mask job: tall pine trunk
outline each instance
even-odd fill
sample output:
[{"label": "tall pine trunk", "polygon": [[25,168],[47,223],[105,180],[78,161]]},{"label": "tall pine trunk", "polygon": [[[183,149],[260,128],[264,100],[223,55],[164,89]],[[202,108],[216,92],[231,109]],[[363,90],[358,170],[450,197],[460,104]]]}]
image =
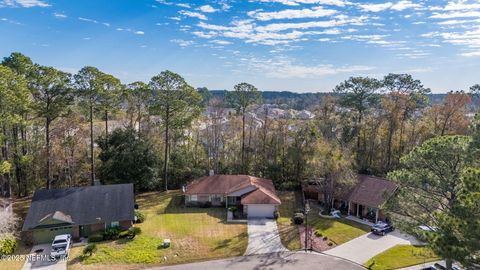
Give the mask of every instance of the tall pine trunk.
[{"label": "tall pine trunk", "polygon": [[[22,152],[22,156],[26,156],[27,154],[27,134],[26,129],[24,125],[22,125],[20,129],[21,137],[21,141],[22,147],[21,145]],[[28,179],[26,171],[26,168],[23,168],[22,173],[23,184],[24,186],[24,191],[23,195],[24,197],[28,196]],[[25,123],[27,119],[27,115],[25,113],[24,117]]]},{"label": "tall pine trunk", "polygon": [[46,120],[45,131],[46,140],[46,144],[47,164],[47,178],[46,189],[50,189],[51,187],[51,183],[52,179],[51,174],[51,164],[50,137],[50,126],[51,122],[49,118],[47,116]]},{"label": "tall pine trunk", "polygon": [[244,175],[246,170],[245,165],[245,109],[243,109],[242,114],[242,137],[241,154],[241,159],[242,173],[244,173]]},{"label": "tall pine trunk", "polygon": [[169,149],[169,120],[170,122],[169,115],[169,109],[168,107],[166,111],[165,126],[165,138],[164,157],[164,167],[163,169],[164,173],[165,191],[168,191],[168,169]]},{"label": "tall pine trunk", "polygon": [[108,136],[108,112],[109,111],[105,110],[105,130],[106,140]]},{"label": "tall pine trunk", "polygon": [[90,152],[91,158],[90,156],[91,166],[91,185],[94,186],[95,184],[95,164],[94,149],[94,145],[93,126],[93,100],[90,100],[90,141],[91,139],[90,146]]}]

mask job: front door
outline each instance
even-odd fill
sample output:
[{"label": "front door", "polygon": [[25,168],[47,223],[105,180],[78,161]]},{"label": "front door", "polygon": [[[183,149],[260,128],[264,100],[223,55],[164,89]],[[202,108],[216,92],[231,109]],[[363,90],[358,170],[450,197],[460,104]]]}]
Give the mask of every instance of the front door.
[{"label": "front door", "polygon": [[80,228],[79,229],[80,237],[84,237],[85,238],[89,236],[90,232],[90,225],[82,225],[78,227]]}]

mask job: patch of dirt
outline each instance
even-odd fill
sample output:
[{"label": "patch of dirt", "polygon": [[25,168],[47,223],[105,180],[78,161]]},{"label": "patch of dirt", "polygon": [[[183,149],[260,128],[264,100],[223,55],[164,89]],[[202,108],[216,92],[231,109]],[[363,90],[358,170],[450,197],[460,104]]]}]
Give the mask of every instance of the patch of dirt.
[{"label": "patch of dirt", "polygon": [[[324,241],[323,237],[318,237],[314,234],[314,230],[309,225],[307,232],[307,246],[308,248],[318,252],[322,252],[332,248],[336,246],[336,244],[329,239],[325,240]],[[299,228],[300,237],[302,249],[305,249],[305,225],[300,225]],[[331,243],[331,245],[328,244]]]}]

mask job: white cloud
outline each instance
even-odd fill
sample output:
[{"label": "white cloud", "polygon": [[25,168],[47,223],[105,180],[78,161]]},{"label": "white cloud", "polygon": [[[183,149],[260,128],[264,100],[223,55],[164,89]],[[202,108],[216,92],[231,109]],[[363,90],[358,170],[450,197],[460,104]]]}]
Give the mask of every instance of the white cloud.
[{"label": "white cloud", "polygon": [[255,59],[257,58],[246,59],[247,64],[255,71],[263,72],[267,77],[276,78],[315,78],[344,73],[350,74],[355,73],[373,70],[374,67],[355,65],[336,66],[327,64],[308,66],[307,65],[295,64],[291,59],[280,57],[281,58],[269,59]]},{"label": "white cloud", "polygon": [[447,11],[466,10],[480,9],[480,3],[466,3],[463,1],[454,2],[456,1],[450,1],[452,2],[448,2],[448,3],[443,10]]},{"label": "white cloud", "polygon": [[209,5],[205,5],[201,6],[197,9],[200,10],[201,12],[208,13],[212,13],[218,11],[218,10]]},{"label": "white cloud", "polygon": [[216,32],[211,31],[206,33],[206,32],[199,31],[195,31],[191,33],[194,34],[196,36],[203,38],[208,38],[206,39],[212,38],[216,36],[217,36]]},{"label": "white cloud", "polygon": [[146,34],[142,31],[133,30],[130,28],[123,28],[119,27],[115,29],[118,31],[123,31],[132,33],[136,35],[142,35]]},{"label": "white cloud", "polygon": [[249,16],[258,20],[265,21],[276,19],[286,19],[309,18],[316,18],[330,16],[338,12],[336,10],[328,9],[324,9],[320,6],[312,9],[288,9],[275,12],[270,12],[252,11],[247,13]]},{"label": "white cloud", "polygon": [[4,0],[2,3],[7,6],[16,7],[14,6],[19,6],[27,8],[34,7],[48,7],[51,5],[46,2],[41,0]]},{"label": "white cloud", "polygon": [[392,7],[394,3],[388,2],[380,4],[362,4],[358,5],[365,11],[370,12],[378,12],[386,10]]},{"label": "white cloud", "polygon": [[185,3],[180,3],[176,4],[176,6],[186,8],[191,8],[191,6],[189,4]]},{"label": "white cloud", "polygon": [[197,18],[201,20],[207,20],[207,17],[203,14],[197,12],[182,10],[178,12],[183,15],[184,15],[184,16]]},{"label": "white cloud", "polygon": [[190,46],[196,43],[194,41],[179,39],[172,39],[174,40],[169,40],[172,42],[177,44],[182,47],[185,47]]},{"label": "white cloud", "polygon": [[158,2],[160,4],[171,6],[173,5],[184,8],[191,8],[190,4],[186,3],[179,3],[169,2],[165,0],[156,0],[156,2]]},{"label": "white cloud", "polygon": [[461,56],[470,57],[480,57],[480,50],[476,51],[474,51],[462,53],[460,54]]},{"label": "white cloud", "polygon": [[64,13],[59,13],[56,12],[52,14],[57,18],[58,18],[62,19],[67,18],[67,15],[63,14]]},{"label": "white cloud", "polygon": [[435,13],[429,18],[442,19],[446,19],[461,18],[476,17],[480,17],[480,11],[469,11],[465,12],[461,11],[454,11],[456,12],[439,13]]},{"label": "white cloud", "polygon": [[275,3],[279,3],[290,6],[298,6],[302,4],[316,4],[331,5],[338,6],[342,7],[346,5],[351,4],[350,2],[343,0],[260,0],[260,2]]},{"label": "white cloud", "polygon": [[228,41],[222,40],[213,40],[210,42],[220,45],[228,45],[233,43]]},{"label": "white cloud", "polygon": [[412,8],[416,9],[417,8],[421,8],[422,6],[422,5],[417,3],[413,3],[412,1],[403,0],[398,2],[392,6],[391,7],[392,10],[401,11],[408,9],[412,9]]},{"label": "white cloud", "polygon": [[14,24],[18,25],[22,25],[23,24],[13,20],[11,20],[7,18],[3,18],[5,17],[1,18],[0,17],[0,21],[3,22]]},{"label": "white cloud", "polygon": [[411,1],[405,0],[403,0],[396,3],[389,2],[377,4],[370,3],[364,4],[359,4],[358,6],[363,10],[367,12],[379,12],[391,9],[392,10],[398,11],[402,11],[408,9],[415,9],[420,8],[423,6],[421,4],[415,3]]}]

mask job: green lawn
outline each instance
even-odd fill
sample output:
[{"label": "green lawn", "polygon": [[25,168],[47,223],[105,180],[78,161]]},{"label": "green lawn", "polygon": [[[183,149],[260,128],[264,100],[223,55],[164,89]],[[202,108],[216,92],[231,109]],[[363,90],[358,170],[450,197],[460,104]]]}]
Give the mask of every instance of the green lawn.
[{"label": "green lawn", "polygon": [[282,203],[279,207],[279,218],[277,219],[277,223],[281,240],[284,246],[290,250],[297,250],[301,248],[299,232],[297,225],[292,224],[291,220],[293,213],[296,209],[301,207],[301,195],[297,192],[288,191],[278,192],[278,194],[282,202]]},{"label": "green lawn", "polygon": [[[321,232],[323,236],[327,237],[336,244],[339,245],[362,235],[370,231],[370,227],[345,219],[331,219],[321,218],[318,214],[320,210],[314,207],[312,208],[308,215],[308,225]],[[279,208],[280,217],[278,218],[277,222],[281,239],[284,246],[291,250],[297,250],[301,248],[298,226],[292,224],[291,219],[295,210],[303,208],[301,201],[301,194],[298,192],[284,191],[278,193],[282,203]]]},{"label": "green lawn", "polygon": [[[180,192],[176,191],[167,193],[151,193],[141,194],[136,197],[141,211],[146,214],[146,222],[137,225],[143,232],[131,241],[123,239],[112,242],[97,243],[98,250],[93,256],[84,258],[81,254],[81,248],[76,248],[72,250],[68,269],[132,269],[141,268],[147,265],[159,265],[181,263],[203,260],[244,255],[248,242],[247,228],[245,224],[226,224],[226,210],[222,208],[183,208]],[[172,242],[171,247],[166,249],[157,248],[165,238],[169,238]],[[163,257],[167,258],[166,263]]]},{"label": "green lawn", "polygon": [[358,237],[370,231],[370,227],[344,218],[338,219],[331,219],[323,218],[318,215],[318,210],[312,209],[308,217],[308,224],[314,227],[314,230],[320,232],[322,235],[327,237],[337,245],[339,245]]},{"label": "green lawn", "polygon": [[430,248],[422,246],[402,245],[397,245],[377,255],[369,260],[369,261],[363,265],[373,270],[385,270],[401,268],[423,263],[428,262],[439,260],[440,258],[434,254]]}]

